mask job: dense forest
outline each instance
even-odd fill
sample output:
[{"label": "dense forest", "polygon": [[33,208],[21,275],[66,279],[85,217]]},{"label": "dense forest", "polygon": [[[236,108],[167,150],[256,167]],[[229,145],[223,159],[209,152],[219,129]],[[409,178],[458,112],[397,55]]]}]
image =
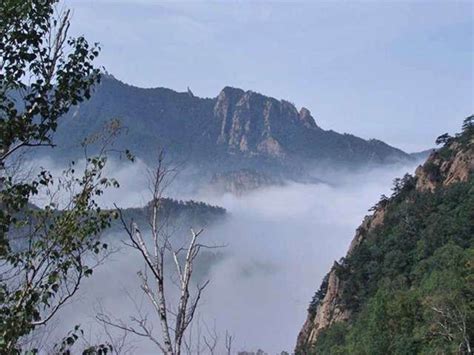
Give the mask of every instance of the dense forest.
[{"label": "dense forest", "polygon": [[[383,211],[383,222],[367,232],[361,242],[344,258],[334,266],[335,273],[342,286],[337,303],[349,316],[347,321],[334,322],[320,333],[315,344],[301,344],[296,352],[304,354],[397,354],[472,353],[472,340],[474,336],[474,239],[474,180],[471,174],[462,181],[446,184],[451,176],[445,172],[447,166],[457,159],[468,166],[472,165],[474,130],[472,116],[465,120],[462,133],[453,138],[443,134],[437,141],[445,145],[432,155],[414,176],[408,175],[395,181],[392,197],[384,196],[372,210]],[[314,317],[328,290],[329,273],[311,302],[309,309],[309,318]],[[423,185],[423,176],[435,185]]]}]

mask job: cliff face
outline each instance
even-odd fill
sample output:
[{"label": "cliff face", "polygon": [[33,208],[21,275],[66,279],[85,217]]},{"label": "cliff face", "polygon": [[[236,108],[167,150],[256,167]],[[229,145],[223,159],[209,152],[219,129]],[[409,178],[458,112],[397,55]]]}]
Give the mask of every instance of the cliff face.
[{"label": "cliff face", "polygon": [[[425,163],[417,168],[414,177],[416,190],[422,192],[432,192],[439,187],[446,187],[459,182],[467,182],[474,171],[474,152],[472,130],[471,135],[463,144],[454,140],[439,151],[432,152]],[[342,300],[346,285],[338,276],[339,264],[336,262],[328,274],[320,289],[318,298],[310,308],[308,316],[298,336],[296,350],[296,354],[307,354],[311,346],[315,344],[323,331],[335,323],[351,320],[352,311]],[[381,201],[375,207],[373,214],[366,217],[358,229],[350,245],[346,258],[351,256],[366,240],[369,234],[377,228],[383,225],[390,202]]]},{"label": "cliff face", "polygon": [[[341,300],[344,290],[344,284],[339,278],[337,274],[337,269],[339,265],[336,261],[327,276],[327,285],[325,285],[325,295],[319,302],[314,311],[309,313],[306,321],[298,336],[297,343],[297,353],[305,353],[301,349],[307,348],[316,342],[321,332],[336,322],[345,321],[350,320],[351,313],[350,309],[346,308]],[[363,241],[367,234],[375,228],[383,223],[385,212],[384,207],[378,207],[371,216],[366,216],[363,222],[358,228],[349,248],[347,255],[350,255]]]},{"label": "cliff face", "polygon": [[399,160],[411,160],[410,156],[402,151],[376,140],[366,140],[347,134],[341,134],[319,128],[309,110],[305,108],[297,109],[292,103],[249,91],[226,87],[214,98],[199,98],[189,91],[180,93],[164,88],[144,89],[131,86],[109,77],[105,77],[90,100],[75,108],[63,121],[57,132],[57,149],[46,154],[64,155],[67,159],[82,155],[80,144],[84,137],[100,131],[106,121],[117,118],[126,129],[114,144],[117,149],[130,149],[137,157],[154,162],[158,150],[163,147],[174,160],[185,161],[211,174],[247,168],[267,172],[292,172],[312,167],[311,162],[325,162],[348,165],[381,164]]},{"label": "cliff face", "polygon": [[303,107],[299,113],[294,105],[286,101],[281,101],[250,91],[245,92],[239,89],[225,87],[217,98],[214,110],[215,117],[220,127],[217,142],[233,152],[238,152],[248,155],[262,155],[274,158],[284,158],[289,151],[282,144],[283,136],[300,129],[319,130],[309,111]]},{"label": "cliff face", "polygon": [[336,274],[337,263],[336,262],[327,277],[327,286],[326,293],[324,297],[317,306],[316,312],[309,314],[298,336],[296,348],[296,354],[302,354],[306,353],[304,349],[308,348],[315,343],[322,330],[326,329],[335,322],[347,321],[350,317],[351,312],[342,305],[340,301],[344,285],[341,282],[341,281]]},{"label": "cliff face", "polygon": [[417,178],[417,189],[421,191],[432,191],[440,185],[445,186],[458,182],[463,182],[467,180],[474,169],[473,152],[473,148],[472,147],[466,150],[462,149],[460,143],[454,142],[449,146],[449,150],[450,155],[449,159],[445,159],[439,152],[433,152],[425,163],[417,168],[415,174]]}]

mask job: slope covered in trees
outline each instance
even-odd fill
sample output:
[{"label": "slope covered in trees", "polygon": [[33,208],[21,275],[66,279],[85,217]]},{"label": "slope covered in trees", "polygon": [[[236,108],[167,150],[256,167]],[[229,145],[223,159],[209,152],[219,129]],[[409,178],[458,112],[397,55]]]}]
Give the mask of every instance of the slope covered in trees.
[{"label": "slope covered in trees", "polygon": [[[161,198],[159,212],[161,220],[175,226],[181,226],[186,229],[193,225],[196,228],[202,228],[207,227],[213,223],[218,221],[225,217],[226,211],[224,208],[207,204],[203,202],[190,200],[186,201],[177,200],[170,198]],[[133,208],[127,208],[122,210],[123,215],[126,220],[132,220],[140,225],[147,226],[147,221],[151,212],[152,202],[143,207]],[[112,230],[118,229],[122,229],[119,222],[112,223]]]},{"label": "slope covered in trees", "polygon": [[474,129],[472,116],[465,120],[462,133],[455,137],[443,136],[437,142],[445,145],[438,151],[432,153],[424,165],[417,169],[415,176],[408,175],[396,180],[391,198],[383,196],[374,208],[374,214],[366,219],[358,230],[346,257],[334,265],[310,304],[308,318],[298,338],[297,354],[395,354],[472,353],[472,342],[474,338],[474,182],[472,174],[474,167]]}]

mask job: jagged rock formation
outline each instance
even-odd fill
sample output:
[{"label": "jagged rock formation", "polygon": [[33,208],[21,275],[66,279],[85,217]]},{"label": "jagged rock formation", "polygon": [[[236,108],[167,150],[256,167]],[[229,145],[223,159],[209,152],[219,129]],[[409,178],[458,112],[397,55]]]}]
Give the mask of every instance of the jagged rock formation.
[{"label": "jagged rock formation", "polygon": [[53,151],[44,151],[44,154],[56,154],[57,158],[64,157],[68,159],[83,156],[79,143],[87,136],[100,130],[106,121],[116,117],[127,130],[116,140],[114,148],[129,148],[137,157],[153,162],[160,148],[165,148],[171,158],[198,168],[200,172],[208,173],[207,179],[214,174],[231,170],[250,169],[268,173],[292,173],[300,176],[317,162],[359,166],[369,164],[383,164],[395,161],[413,159],[407,154],[378,140],[366,140],[350,135],[324,130],[317,125],[309,110],[305,108],[299,110],[290,102],[276,99],[251,91],[225,87],[216,98],[200,98],[189,92],[179,93],[165,88],[143,89],[127,85],[111,77],[105,77],[90,100],[77,107],[63,120],[56,137],[58,147]]},{"label": "jagged rock formation", "polygon": [[[414,177],[415,181],[414,188],[420,192],[431,193],[439,187],[447,187],[460,182],[467,182],[474,173],[474,138],[471,127],[457,139],[450,142],[440,150],[432,152],[424,164],[417,168]],[[313,354],[312,346],[316,343],[321,333],[336,323],[343,322],[350,320],[352,315],[352,309],[343,301],[346,285],[337,274],[341,264],[336,262],[323,282],[310,307],[308,316],[298,336],[296,350],[296,354]],[[370,234],[377,228],[383,226],[387,210],[391,203],[389,199],[382,199],[374,208],[373,214],[366,217],[358,229],[350,245],[346,258],[350,257],[367,239]]]},{"label": "jagged rock formation", "polygon": [[447,186],[453,183],[466,181],[474,169],[473,152],[472,148],[465,150],[461,149],[461,145],[457,142],[453,142],[449,147],[452,152],[454,152],[452,157],[448,160],[444,159],[442,155],[438,152],[433,152],[428,159],[425,164],[417,168],[415,174],[417,178],[417,183],[416,187],[421,191],[433,191],[438,185]]},{"label": "jagged rock formation", "polygon": [[308,129],[319,129],[309,111],[303,107],[299,113],[294,105],[284,100],[280,101],[251,91],[244,92],[244,90],[227,87],[218,96],[214,109],[214,113],[220,125],[220,133],[216,142],[224,145],[231,151],[237,151],[250,155],[262,155],[274,158],[283,158],[287,156],[288,149],[281,145],[285,134],[289,134],[296,129],[304,127]]}]

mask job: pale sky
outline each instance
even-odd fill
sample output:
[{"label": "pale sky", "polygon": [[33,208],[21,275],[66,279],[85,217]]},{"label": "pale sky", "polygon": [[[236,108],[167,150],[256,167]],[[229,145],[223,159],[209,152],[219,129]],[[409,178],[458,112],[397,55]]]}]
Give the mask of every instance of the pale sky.
[{"label": "pale sky", "polygon": [[141,87],[166,87],[183,92],[189,86],[196,96],[215,97],[224,86],[235,86],[293,102],[298,107],[305,106],[310,110],[321,128],[356,134],[365,138],[377,138],[410,152],[432,147],[437,136],[445,132],[457,133],[463,119],[474,112],[474,54],[474,1],[330,1],[324,2],[216,1],[166,2],[147,0],[112,1],[108,0],[64,0],[74,12],[71,30],[73,34],[84,34],[92,42],[98,41],[103,45],[99,63],[120,80]]}]

